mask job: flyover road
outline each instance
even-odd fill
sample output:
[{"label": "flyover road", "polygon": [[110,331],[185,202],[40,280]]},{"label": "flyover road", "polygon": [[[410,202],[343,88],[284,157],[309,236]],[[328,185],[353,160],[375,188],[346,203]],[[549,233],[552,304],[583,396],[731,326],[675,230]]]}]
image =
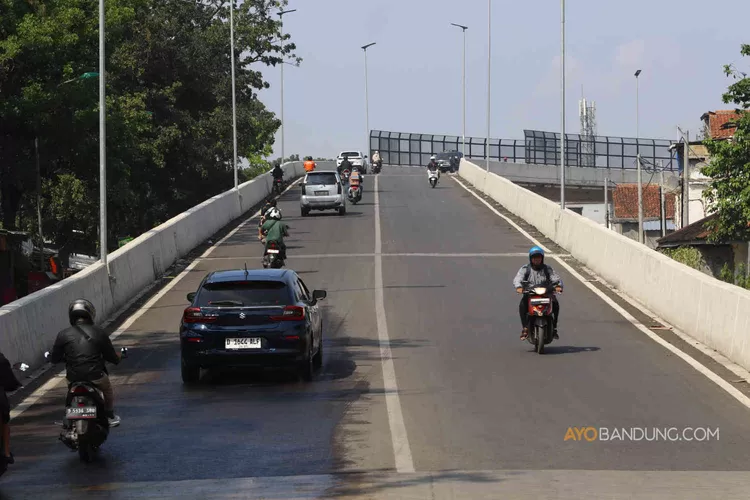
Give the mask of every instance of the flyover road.
[{"label": "flyover road", "polygon": [[[50,390],[13,421],[13,447],[17,462],[0,480],[0,498],[280,498],[444,499],[511,498],[746,498],[750,480],[750,410],[682,360],[648,338],[568,272],[558,268],[567,286],[561,299],[560,339],[541,357],[519,339],[518,298],[510,283],[532,243],[448,175],[432,190],[422,170],[388,166],[380,176],[366,175],[364,198],[343,217],[332,212],[300,217],[297,188],[284,193],[280,206],[291,229],[288,266],[298,271],[309,287],[327,289],[324,313],[326,361],[316,380],[308,384],[282,373],[211,373],[206,383],[190,389],[181,384],[177,330],[186,296],[210,270],[259,266],[261,250],[254,220],[239,229],[175,283],[116,340],[116,345],[131,345],[131,357],[112,371],[122,425],[113,430],[98,462],[84,465],[56,439],[63,398],[62,386]],[[720,429],[720,435],[701,441],[608,441],[564,440],[569,427]]]}]

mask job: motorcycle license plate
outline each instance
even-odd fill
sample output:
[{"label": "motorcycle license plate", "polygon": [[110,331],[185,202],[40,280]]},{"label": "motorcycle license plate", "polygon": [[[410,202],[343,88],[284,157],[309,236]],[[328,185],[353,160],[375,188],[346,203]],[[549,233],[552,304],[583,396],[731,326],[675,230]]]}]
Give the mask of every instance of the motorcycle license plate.
[{"label": "motorcycle license plate", "polygon": [[67,419],[95,419],[97,416],[97,411],[96,407],[70,407],[66,409],[66,415]]},{"label": "motorcycle license plate", "polygon": [[278,254],[281,252],[278,250],[272,249],[268,249],[267,252],[271,254]]},{"label": "motorcycle license plate", "polygon": [[531,303],[532,305],[541,304],[548,304],[550,303],[550,299],[548,298],[537,298],[535,299],[531,299]]},{"label": "motorcycle license plate", "polygon": [[261,338],[227,338],[225,341],[225,348],[230,350],[249,349],[261,349]]}]

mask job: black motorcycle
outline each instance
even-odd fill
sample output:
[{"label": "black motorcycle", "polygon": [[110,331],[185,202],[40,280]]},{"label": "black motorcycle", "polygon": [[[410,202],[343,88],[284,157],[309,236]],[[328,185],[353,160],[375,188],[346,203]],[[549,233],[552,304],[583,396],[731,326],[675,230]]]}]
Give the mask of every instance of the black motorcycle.
[{"label": "black motorcycle", "polygon": [[281,194],[283,190],[283,179],[279,177],[274,179],[273,191],[278,195],[282,195]]},{"label": "black motorcycle", "polygon": [[373,171],[375,174],[379,174],[381,172],[382,166],[382,160],[378,160],[378,161],[374,163],[373,167]]},{"label": "black motorcycle", "polygon": [[[59,440],[73,451],[78,451],[81,461],[88,463],[92,461],[108,437],[110,427],[103,392],[90,382],[73,382],[68,385],[65,406],[65,415],[61,425]],[[128,350],[124,346],[121,350],[122,358],[127,358]],[[47,351],[45,358],[49,356]]]},{"label": "black motorcycle", "polygon": [[262,264],[264,268],[281,269],[285,264],[285,263],[281,256],[281,249],[277,242],[272,241],[267,244],[262,260]]}]

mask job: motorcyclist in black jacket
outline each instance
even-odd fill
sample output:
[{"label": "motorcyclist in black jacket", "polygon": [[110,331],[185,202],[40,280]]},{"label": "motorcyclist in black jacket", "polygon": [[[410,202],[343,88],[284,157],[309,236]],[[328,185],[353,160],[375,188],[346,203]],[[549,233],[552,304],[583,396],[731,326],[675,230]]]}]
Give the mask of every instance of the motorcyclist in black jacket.
[{"label": "motorcyclist in black jacket", "polygon": [[284,172],[280,165],[276,165],[272,171],[272,176],[274,180],[279,179],[283,179]]},{"label": "motorcyclist in black jacket", "polygon": [[92,303],[85,299],[79,299],[72,302],[69,307],[69,319],[71,326],[59,332],[52,351],[48,359],[51,363],[66,362],[67,377],[68,383],[79,382],[90,382],[99,388],[104,395],[107,414],[111,428],[120,424],[120,417],[114,414],[114,391],[104,362],[119,364],[121,356],[114,348],[108,335],[100,328],[94,324],[96,312]]},{"label": "motorcyclist in black jacket", "polygon": [[7,464],[14,464],[14,457],[10,450],[10,404],[7,398],[6,391],[11,392],[21,387],[21,383],[17,379],[11,368],[11,364],[4,355],[0,353],[0,390],[0,412],[2,419],[3,458]]},{"label": "motorcyclist in black jacket", "polygon": [[344,157],[341,163],[337,168],[339,175],[341,175],[343,171],[347,169],[351,172],[352,170],[352,165],[347,156],[344,156]]}]

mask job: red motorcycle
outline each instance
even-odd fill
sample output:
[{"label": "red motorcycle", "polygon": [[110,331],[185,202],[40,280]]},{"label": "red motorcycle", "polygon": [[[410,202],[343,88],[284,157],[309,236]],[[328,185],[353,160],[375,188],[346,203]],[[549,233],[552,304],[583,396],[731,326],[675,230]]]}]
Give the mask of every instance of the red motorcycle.
[{"label": "red motorcycle", "polygon": [[528,282],[523,282],[524,294],[528,296],[528,322],[529,334],[527,339],[531,344],[535,346],[535,351],[539,354],[543,354],[545,346],[553,341],[553,303],[556,284],[546,286],[532,285],[528,285]]}]

